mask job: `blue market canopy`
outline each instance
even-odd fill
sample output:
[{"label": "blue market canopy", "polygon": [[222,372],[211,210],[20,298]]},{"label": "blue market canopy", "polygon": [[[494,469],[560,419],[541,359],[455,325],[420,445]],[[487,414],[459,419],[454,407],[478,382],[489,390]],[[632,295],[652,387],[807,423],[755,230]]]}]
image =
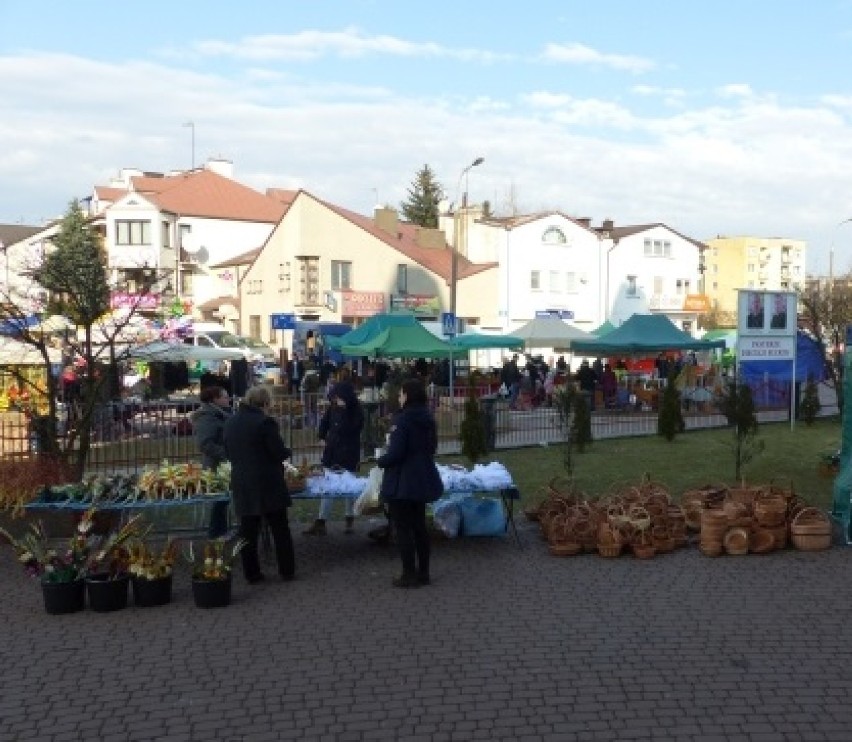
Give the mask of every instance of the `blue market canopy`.
[{"label": "blue market canopy", "polygon": [[520,338],[510,335],[491,335],[475,333],[467,333],[458,336],[448,341],[450,346],[457,352],[463,353],[471,350],[505,348],[512,349],[519,349],[523,347],[524,341]]},{"label": "blue market canopy", "polygon": [[602,337],[574,341],[571,346],[572,351],[579,354],[598,355],[636,355],[675,350],[709,350],[715,348],[724,348],[725,344],[723,340],[698,340],[675,326],[668,317],[661,315],[648,315],[634,314],[620,326],[614,329]]},{"label": "blue market canopy", "polygon": [[25,330],[30,328],[38,324],[39,320],[37,314],[32,314],[25,317],[14,317],[8,318],[0,322],[0,335],[12,336],[19,335]]}]

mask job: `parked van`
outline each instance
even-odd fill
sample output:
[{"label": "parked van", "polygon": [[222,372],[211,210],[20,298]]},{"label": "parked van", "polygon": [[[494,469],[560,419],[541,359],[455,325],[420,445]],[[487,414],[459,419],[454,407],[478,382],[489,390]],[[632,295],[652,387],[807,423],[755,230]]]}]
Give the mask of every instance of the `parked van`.
[{"label": "parked van", "polygon": [[184,338],[184,343],[198,346],[211,347],[230,350],[235,349],[242,351],[247,360],[255,360],[257,354],[243,343],[238,336],[227,330],[224,326],[217,323],[203,323],[194,323],[192,327],[193,331],[192,336]]}]

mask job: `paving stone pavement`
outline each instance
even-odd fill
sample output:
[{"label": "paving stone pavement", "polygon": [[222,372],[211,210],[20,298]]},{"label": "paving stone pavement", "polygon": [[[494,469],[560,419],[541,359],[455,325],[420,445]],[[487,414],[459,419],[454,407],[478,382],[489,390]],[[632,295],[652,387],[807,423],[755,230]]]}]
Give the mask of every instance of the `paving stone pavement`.
[{"label": "paving stone pavement", "polygon": [[522,549],[508,539],[467,539],[438,543],[434,550],[434,585],[412,591],[389,586],[398,562],[394,551],[373,545],[364,537],[369,524],[361,521],[357,535],[345,536],[338,522],[324,540],[295,535],[299,579],[249,586],[237,576],[231,607],[204,611],[193,607],[186,571],[176,574],[174,602],[166,607],[56,616],[44,614],[38,584],[22,575],[8,547],[0,547],[0,623],[0,738],[1,742],[144,741],[401,740],[517,740],[527,742],[586,740],[748,740],[754,742],[852,740],[852,608],[849,550],[840,546],[823,553],[786,552],[760,556],[706,559],[694,547],[650,560],[550,557],[532,524],[521,524]]}]

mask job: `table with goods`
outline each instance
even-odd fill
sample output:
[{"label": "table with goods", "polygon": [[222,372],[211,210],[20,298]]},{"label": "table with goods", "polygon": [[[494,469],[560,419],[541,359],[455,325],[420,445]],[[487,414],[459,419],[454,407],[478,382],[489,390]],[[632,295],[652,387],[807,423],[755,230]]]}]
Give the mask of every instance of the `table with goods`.
[{"label": "table with goods", "polygon": [[[80,483],[48,486],[32,501],[25,505],[26,511],[104,511],[117,513],[122,523],[141,511],[163,533],[204,533],[209,526],[209,508],[216,503],[229,502],[230,464],[226,462],[214,470],[206,470],[193,463],[170,464],[167,460],[157,467],[148,467],[139,474],[99,475],[85,478]],[[448,537],[463,535],[500,535],[511,528],[517,541],[513,503],[521,497],[509,473],[502,464],[494,462],[486,465],[476,465],[470,470],[457,466],[438,465],[445,491],[445,496],[431,507],[435,524]],[[378,492],[381,470],[376,468],[367,476],[359,476],[347,471],[308,466],[306,462],[297,467],[287,462],[284,467],[290,493],[294,499],[317,500],[324,498],[356,500],[356,512],[365,513],[379,509]]]}]

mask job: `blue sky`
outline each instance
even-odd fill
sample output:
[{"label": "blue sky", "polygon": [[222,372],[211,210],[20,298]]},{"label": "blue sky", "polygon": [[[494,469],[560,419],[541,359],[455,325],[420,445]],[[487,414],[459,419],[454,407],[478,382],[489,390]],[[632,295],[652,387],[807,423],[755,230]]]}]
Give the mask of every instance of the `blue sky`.
[{"label": "blue sky", "polygon": [[852,224],[837,227],[852,211],[852,0],[692,3],[609,1],[534,0],[505,10],[493,1],[411,3],[392,0],[317,0],[313,2],[195,1],[84,5],[42,0],[0,0],[0,221],[35,224],[61,213],[71,198],[85,196],[124,167],[166,171],[191,165],[191,132],[183,123],[195,123],[196,165],[213,155],[233,160],[237,179],[254,187],[300,187],[339,205],[368,214],[377,201],[398,205],[419,167],[428,162],[452,201],[458,197],[460,171],[478,155],[486,161],[469,176],[470,198],[490,200],[497,212],[551,210],[623,223],[663,222],[697,239],[743,233],[808,240],[810,271],[826,271],[829,246],[835,246],[835,271],[852,270]]}]

